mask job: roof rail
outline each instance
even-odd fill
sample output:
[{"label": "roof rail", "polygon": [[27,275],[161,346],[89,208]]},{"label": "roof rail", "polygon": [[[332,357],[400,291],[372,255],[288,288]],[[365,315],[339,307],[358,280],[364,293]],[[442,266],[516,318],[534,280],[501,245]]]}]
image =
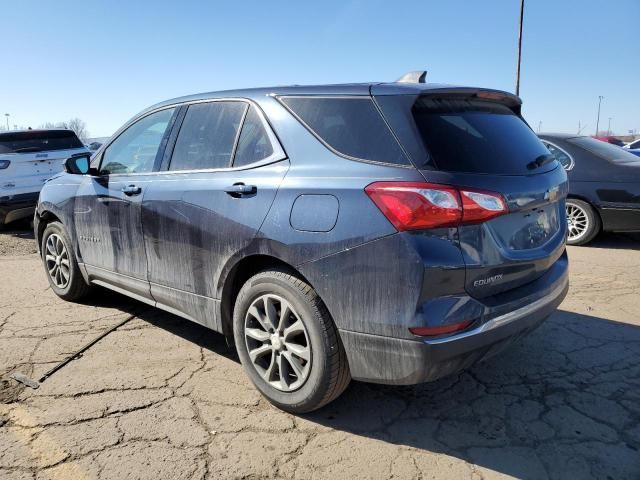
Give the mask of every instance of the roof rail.
[{"label": "roof rail", "polygon": [[396,81],[398,83],[425,83],[426,76],[428,71],[412,71],[405,74]]}]

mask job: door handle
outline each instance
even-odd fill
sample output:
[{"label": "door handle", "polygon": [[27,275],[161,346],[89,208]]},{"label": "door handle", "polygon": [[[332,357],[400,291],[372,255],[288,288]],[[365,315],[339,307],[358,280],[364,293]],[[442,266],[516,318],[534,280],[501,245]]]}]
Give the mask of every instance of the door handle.
[{"label": "door handle", "polygon": [[123,187],[121,191],[126,195],[128,196],[132,196],[140,194],[142,191],[141,187],[139,187],[135,185],[129,185],[124,187]]},{"label": "door handle", "polygon": [[246,185],[243,183],[236,183],[232,185],[225,187],[224,191],[235,198],[240,198],[238,197],[253,195],[257,193],[257,187],[254,185]]}]

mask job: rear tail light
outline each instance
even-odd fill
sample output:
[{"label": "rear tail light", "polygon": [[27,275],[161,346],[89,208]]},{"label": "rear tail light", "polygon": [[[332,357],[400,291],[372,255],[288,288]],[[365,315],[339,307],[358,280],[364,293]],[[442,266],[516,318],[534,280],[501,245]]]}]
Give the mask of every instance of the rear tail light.
[{"label": "rear tail light", "polygon": [[6,169],[9,167],[11,162],[8,160],[0,160],[0,169]]},{"label": "rear tail light", "polygon": [[453,227],[467,223],[479,223],[503,214],[508,211],[505,201],[500,194],[445,185],[422,182],[376,182],[366,186],[365,191],[390,222],[400,231],[426,229],[440,227]]},{"label": "rear tail light", "polygon": [[505,213],[507,209],[505,202],[499,194],[484,192],[462,190],[460,191],[462,202],[463,213],[462,222],[466,223],[481,222]]}]

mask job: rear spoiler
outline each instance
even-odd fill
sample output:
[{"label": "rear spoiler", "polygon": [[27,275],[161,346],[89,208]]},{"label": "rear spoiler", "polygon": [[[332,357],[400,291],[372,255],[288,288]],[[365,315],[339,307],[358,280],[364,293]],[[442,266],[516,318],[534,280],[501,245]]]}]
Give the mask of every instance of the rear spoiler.
[{"label": "rear spoiler", "polygon": [[471,98],[496,102],[504,105],[519,113],[523,101],[517,96],[508,92],[491,89],[460,87],[453,88],[437,89],[431,89],[421,92],[419,96],[442,96],[464,98]]}]

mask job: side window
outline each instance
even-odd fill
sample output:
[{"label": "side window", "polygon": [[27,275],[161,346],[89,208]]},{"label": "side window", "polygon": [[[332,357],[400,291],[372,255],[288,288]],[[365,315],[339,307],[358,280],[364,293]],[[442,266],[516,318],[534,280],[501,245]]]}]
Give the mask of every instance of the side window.
[{"label": "side window", "polygon": [[281,97],[280,101],[287,107],[324,143],[339,153],[353,158],[395,164],[405,165],[409,163],[370,97]]},{"label": "side window", "polygon": [[246,165],[263,160],[272,155],[274,151],[266,131],[255,106],[251,106],[245,118],[239,139],[234,160],[234,166],[241,166]]},{"label": "side window", "polygon": [[247,105],[242,102],[211,102],[190,105],[188,109],[178,135],[173,152],[169,170],[173,171],[226,168],[230,166],[233,150],[243,116]]},{"label": "side window", "polygon": [[153,170],[159,148],[175,110],[173,107],[146,116],[129,127],[114,140],[106,149],[103,155],[100,169],[103,174],[147,173]]},{"label": "side window", "polygon": [[543,143],[558,162],[567,170],[571,170],[574,165],[572,158],[562,150],[549,143],[543,141]]}]

